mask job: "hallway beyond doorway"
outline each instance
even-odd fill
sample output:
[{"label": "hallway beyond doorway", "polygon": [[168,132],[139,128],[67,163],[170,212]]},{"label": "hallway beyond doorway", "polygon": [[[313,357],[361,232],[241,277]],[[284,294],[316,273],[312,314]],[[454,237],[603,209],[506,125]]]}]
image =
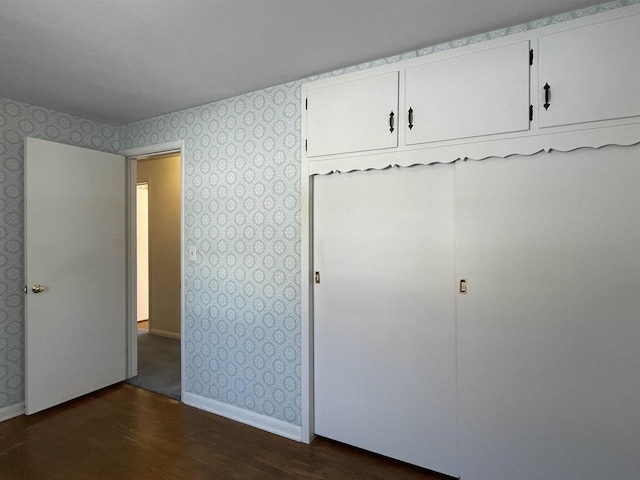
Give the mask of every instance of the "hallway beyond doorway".
[{"label": "hallway beyond doorway", "polygon": [[127,380],[127,383],[179,400],[181,396],[180,357],[180,340],[153,335],[144,330],[139,330],[138,337],[138,375]]}]

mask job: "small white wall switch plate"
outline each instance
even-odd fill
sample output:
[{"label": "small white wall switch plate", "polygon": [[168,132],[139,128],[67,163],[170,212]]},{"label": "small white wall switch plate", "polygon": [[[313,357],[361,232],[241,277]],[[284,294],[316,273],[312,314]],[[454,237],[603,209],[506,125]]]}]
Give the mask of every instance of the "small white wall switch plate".
[{"label": "small white wall switch plate", "polygon": [[196,259],[197,252],[196,251],[196,247],[193,245],[189,247],[189,260],[191,261],[195,261]]}]

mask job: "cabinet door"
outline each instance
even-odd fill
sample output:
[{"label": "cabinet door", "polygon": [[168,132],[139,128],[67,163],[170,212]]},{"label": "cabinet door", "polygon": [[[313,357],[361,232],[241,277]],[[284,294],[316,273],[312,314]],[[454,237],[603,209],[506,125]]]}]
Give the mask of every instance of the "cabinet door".
[{"label": "cabinet door", "polygon": [[322,176],[314,178],[314,267],[320,274],[320,283],[314,285],[314,350],[315,430],[317,434],[444,473],[455,475],[455,292],[453,232],[453,164]]},{"label": "cabinet door", "polygon": [[307,97],[307,156],[310,157],[397,147],[398,81],[399,72],[396,71],[309,90]]},{"label": "cabinet door", "polygon": [[[640,62],[637,57],[640,43],[640,15],[632,16],[544,36],[539,39],[539,126],[546,127],[613,119],[640,115]],[[544,86],[548,86],[548,96],[545,100]]]},{"label": "cabinet door", "polygon": [[640,148],[636,146],[543,153],[535,156],[457,163],[456,192],[458,274],[467,280],[467,295],[458,295],[458,345],[459,457],[461,478],[468,480],[518,479],[523,480],[557,479],[570,480],[600,479],[637,480],[640,469],[640,243]]},{"label": "cabinet door", "polygon": [[434,62],[406,69],[406,109],[405,116],[406,144],[414,144],[529,130],[529,41],[514,44]]}]

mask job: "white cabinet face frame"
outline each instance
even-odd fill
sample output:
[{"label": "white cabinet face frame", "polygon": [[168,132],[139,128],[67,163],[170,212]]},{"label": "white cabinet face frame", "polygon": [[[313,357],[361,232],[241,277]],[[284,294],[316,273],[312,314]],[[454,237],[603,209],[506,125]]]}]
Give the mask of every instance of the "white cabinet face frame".
[{"label": "white cabinet face frame", "polygon": [[[492,157],[507,157],[514,154],[532,155],[543,150],[570,151],[582,147],[598,148],[607,145],[629,146],[640,143],[640,116],[595,122],[588,124],[576,124],[542,128],[538,126],[539,113],[537,105],[541,90],[538,75],[538,39],[543,36],[633,15],[640,14],[640,5],[633,5],[586,17],[434,54],[337,77],[333,77],[302,85],[301,96],[302,109],[301,128],[303,135],[301,147],[301,319],[302,441],[307,443],[314,439],[313,370],[313,224],[313,176],[337,171],[346,172],[354,170],[376,169],[442,162],[452,162],[460,158],[481,159]],[[330,155],[309,158],[306,153],[304,142],[307,130],[307,120],[304,114],[304,105],[309,89],[325,86],[382,73],[399,70],[399,85],[404,85],[405,69],[424,64],[528,40],[534,52],[534,63],[530,71],[530,102],[535,106],[530,131],[496,135],[479,138],[462,139],[406,146],[404,133],[406,118],[401,113],[396,121],[399,148],[383,151],[375,151]],[[401,87],[399,103],[400,112],[407,111],[404,92]]]}]

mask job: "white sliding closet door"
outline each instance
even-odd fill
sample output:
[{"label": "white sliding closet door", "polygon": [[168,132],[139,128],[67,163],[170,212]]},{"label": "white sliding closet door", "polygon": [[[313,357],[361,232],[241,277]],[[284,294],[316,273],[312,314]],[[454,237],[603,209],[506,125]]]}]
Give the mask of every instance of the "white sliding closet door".
[{"label": "white sliding closet door", "polygon": [[455,444],[455,275],[453,224],[453,176],[455,168],[452,164],[314,176],[314,270],[319,272],[321,282],[314,287],[315,430],[317,434],[450,475],[456,475]]},{"label": "white sliding closet door", "polygon": [[458,296],[459,472],[464,480],[518,479],[523,480],[557,479],[568,480],[637,480],[640,473],[640,150],[639,146],[579,150],[456,164],[456,225],[458,274],[468,282],[468,294]]}]

